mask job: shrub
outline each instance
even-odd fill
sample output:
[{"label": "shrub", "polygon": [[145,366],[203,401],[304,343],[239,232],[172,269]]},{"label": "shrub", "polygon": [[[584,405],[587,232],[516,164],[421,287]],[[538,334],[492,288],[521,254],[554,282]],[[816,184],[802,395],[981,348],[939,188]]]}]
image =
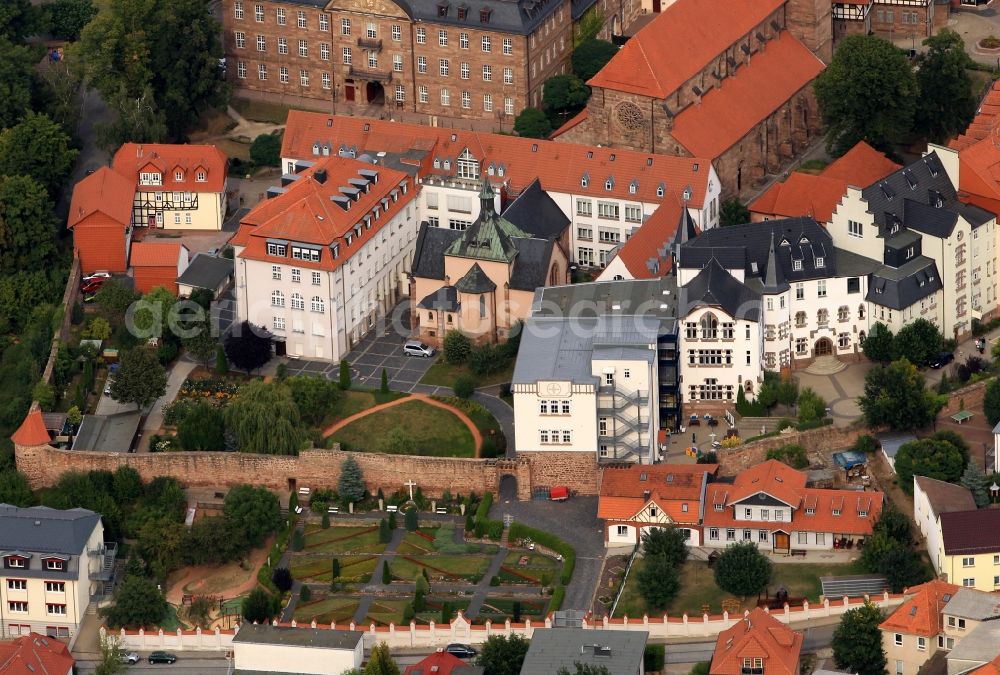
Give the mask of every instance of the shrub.
[{"label": "shrub", "polygon": [[649,644],[645,646],[644,655],[644,670],[647,672],[659,671],[663,669],[665,662],[665,645],[659,644]]},{"label": "shrub", "polygon": [[473,346],[471,339],[465,334],[457,330],[449,330],[445,336],[442,345],[444,356],[447,362],[454,365],[460,365],[465,363],[468,359]]},{"label": "shrub", "polygon": [[382,569],[382,581],[385,585],[391,582],[393,578],[391,574],[390,568],[387,561],[383,560]]},{"label": "shrub", "polygon": [[809,466],[809,462],[807,456],[805,447],[795,444],[788,444],[775,449],[769,450],[766,455],[766,459],[775,459],[796,469],[803,469]]},{"label": "shrub", "polygon": [[390,530],[394,530],[398,528],[397,514],[395,511],[388,514],[388,526]]},{"label": "shrub", "polygon": [[271,578],[273,584],[282,593],[289,591],[292,587],[293,583],[293,579],[290,570],[284,567],[278,567],[273,570]]},{"label": "shrub", "polygon": [[311,592],[310,588],[307,584],[303,584],[300,590],[299,599],[304,602],[308,602],[311,598]]},{"label": "shrub", "polygon": [[250,158],[257,166],[278,166],[280,163],[280,156],[282,139],[280,134],[262,134],[256,137],[250,147]]},{"label": "shrub", "polygon": [[416,531],[418,528],[418,522],[419,516],[416,508],[411,507],[407,509],[404,515],[404,525],[406,530],[410,532]]},{"label": "shrub", "polygon": [[378,538],[379,542],[384,544],[389,542],[391,538],[391,534],[389,528],[388,521],[384,518],[379,521],[379,529]]},{"label": "shrub", "polygon": [[490,578],[489,585],[492,587],[496,587],[500,585],[500,581],[499,576],[495,575]]},{"label": "shrub", "polygon": [[875,452],[878,448],[878,441],[871,435],[865,434],[858,437],[853,446],[853,450],[867,454]]},{"label": "shrub", "polygon": [[476,510],[475,516],[475,520],[477,524],[486,520],[493,501],[493,496],[492,492],[486,492],[479,504]]},{"label": "shrub", "polygon": [[469,399],[475,391],[475,380],[471,377],[467,375],[460,375],[455,381],[453,388],[454,394],[458,397],[464,399]]},{"label": "shrub", "polygon": [[328,512],[324,512],[321,519],[321,529],[328,529],[330,526],[330,521]]},{"label": "shrub", "polygon": [[503,523],[500,521],[488,521],[487,532],[488,538],[495,541],[499,541],[502,537],[503,531]]},{"label": "shrub", "polygon": [[304,536],[301,529],[297,529],[293,531],[291,545],[292,550],[296,552],[301,551],[304,547]]}]

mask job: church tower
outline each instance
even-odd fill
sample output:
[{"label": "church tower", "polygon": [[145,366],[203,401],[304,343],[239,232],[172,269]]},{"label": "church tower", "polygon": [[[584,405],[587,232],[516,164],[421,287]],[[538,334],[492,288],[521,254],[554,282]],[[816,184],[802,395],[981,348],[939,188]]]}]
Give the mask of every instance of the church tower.
[{"label": "church tower", "polygon": [[832,56],[832,3],[828,0],[787,0],[785,7],[786,17],[786,26],[791,33],[825,63],[830,63]]}]

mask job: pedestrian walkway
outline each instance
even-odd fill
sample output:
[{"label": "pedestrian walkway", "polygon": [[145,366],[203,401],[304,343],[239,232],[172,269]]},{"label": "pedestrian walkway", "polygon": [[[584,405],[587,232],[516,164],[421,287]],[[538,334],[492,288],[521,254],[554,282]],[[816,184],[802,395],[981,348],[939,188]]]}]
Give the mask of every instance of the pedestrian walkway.
[{"label": "pedestrian walkway", "polygon": [[149,451],[149,440],[151,435],[158,433],[163,423],[164,416],[163,411],[164,406],[175,400],[184,382],[198,365],[192,362],[184,360],[177,360],[169,371],[165,394],[156,400],[146,417],[143,427],[143,438],[140,444],[139,452]]},{"label": "pedestrian walkway", "polygon": [[335,423],[323,431],[323,437],[327,438],[342,428],[357,420],[377,412],[413,401],[418,401],[450,412],[460,419],[472,435],[476,450],[475,455],[478,459],[482,441],[482,434],[469,417],[462,411],[441,401],[436,400],[425,394],[415,393],[409,396],[378,405],[350,416]]}]

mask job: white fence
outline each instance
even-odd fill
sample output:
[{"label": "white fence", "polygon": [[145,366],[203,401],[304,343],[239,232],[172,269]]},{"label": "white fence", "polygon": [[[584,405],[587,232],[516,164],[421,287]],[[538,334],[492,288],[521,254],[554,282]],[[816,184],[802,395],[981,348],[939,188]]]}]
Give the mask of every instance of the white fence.
[{"label": "white fence", "polygon": [[[453,642],[482,643],[490,636],[520,634],[530,639],[534,629],[552,627],[551,617],[542,622],[513,623],[509,620],[501,624],[488,622],[484,625],[473,625],[460,614],[447,625],[439,624],[400,626],[361,626],[353,623],[329,625],[331,629],[365,631],[365,647],[384,641],[392,648],[413,647],[435,648]],[[739,620],[743,615],[714,615],[670,617],[666,616],[633,618],[584,620],[582,628],[594,630],[625,630],[648,631],[650,639],[681,638],[713,638]],[[230,651],[237,630],[155,631],[119,631],[123,647],[129,650]],[[798,623],[820,618],[835,617],[870,600],[882,609],[894,608],[903,602],[903,595],[885,593],[881,596],[847,598],[810,605],[788,607],[771,613],[779,620],[794,627]],[[108,631],[102,626],[102,636]],[[310,626],[319,627],[314,621]]]}]

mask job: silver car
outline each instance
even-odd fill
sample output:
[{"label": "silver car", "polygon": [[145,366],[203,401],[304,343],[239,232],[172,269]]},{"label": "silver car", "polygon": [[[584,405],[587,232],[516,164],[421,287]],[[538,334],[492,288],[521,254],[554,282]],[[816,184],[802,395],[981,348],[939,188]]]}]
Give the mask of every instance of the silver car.
[{"label": "silver car", "polygon": [[418,356],[428,358],[432,357],[436,354],[436,350],[418,340],[408,340],[403,346],[403,353],[409,356]]}]

